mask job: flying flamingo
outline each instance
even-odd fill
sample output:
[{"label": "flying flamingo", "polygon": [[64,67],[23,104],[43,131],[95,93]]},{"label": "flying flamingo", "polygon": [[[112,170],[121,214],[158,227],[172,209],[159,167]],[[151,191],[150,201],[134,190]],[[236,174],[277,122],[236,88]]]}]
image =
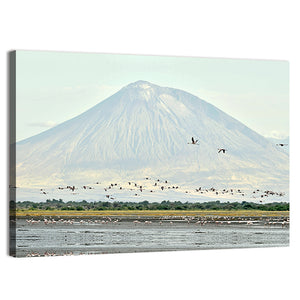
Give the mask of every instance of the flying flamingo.
[{"label": "flying flamingo", "polygon": [[196,143],[199,141],[198,140],[194,140],[193,136],[191,139],[192,141],[193,142],[187,144],[200,145]]},{"label": "flying flamingo", "polygon": [[221,149],[218,149],[218,153],[223,152],[224,154],[226,150],[227,152],[227,150],[223,148],[219,148]]}]

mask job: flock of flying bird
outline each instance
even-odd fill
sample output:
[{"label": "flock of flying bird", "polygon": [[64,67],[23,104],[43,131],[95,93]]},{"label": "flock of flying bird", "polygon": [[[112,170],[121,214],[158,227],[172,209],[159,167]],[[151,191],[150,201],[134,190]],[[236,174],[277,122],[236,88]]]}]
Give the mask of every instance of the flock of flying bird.
[{"label": "flock of flying bird", "polygon": [[[199,145],[198,142],[198,140],[195,140],[192,136],[191,141],[192,142],[187,144]],[[223,148],[219,148],[218,151],[218,153],[223,152],[224,154],[227,150]]]},{"label": "flock of flying bird", "polygon": [[[139,183],[128,182],[129,187],[123,187],[119,184],[115,183],[112,183],[103,188],[105,192],[111,191],[116,188],[119,190],[127,189],[134,192],[134,196],[139,196],[141,192],[146,191],[146,187]],[[176,189],[182,190],[177,186],[168,184],[168,180],[162,180],[156,179],[152,187],[148,190],[151,194],[158,190],[164,191],[170,189]],[[225,189],[219,191],[214,188],[204,189],[200,187],[194,191],[202,193],[208,193],[212,192],[218,195],[227,193],[233,195],[234,190],[232,189],[225,190]],[[282,196],[285,194],[271,191],[260,192],[263,193],[259,196],[257,195],[260,190],[255,190],[253,193],[252,198],[257,198],[257,196],[260,198],[267,197],[270,195],[275,195]],[[59,191],[65,189],[70,190],[74,194],[78,194],[78,187],[67,185],[69,186],[63,187],[58,187]],[[198,140],[199,139],[195,140],[193,136],[188,144],[199,145]],[[111,200],[115,200],[115,196],[107,193],[105,196],[106,198]],[[223,148],[219,148],[217,153],[224,153],[229,150]],[[94,189],[93,187],[85,185],[81,188],[85,190]],[[235,192],[241,196],[245,196],[245,192],[241,192],[239,189]],[[282,147],[289,144],[280,143],[275,145]],[[45,190],[41,189],[40,188],[41,194],[49,194]],[[190,193],[190,192],[185,190],[181,192]],[[147,177],[144,179],[148,180],[151,178]],[[97,186],[100,182],[96,182]],[[259,201],[262,202],[262,200]]]},{"label": "flock of flying bird", "polygon": [[[248,196],[251,198],[258,199],[261,204],[265,198],[270,196],[281,197],[285,195],[284,193],[280,192],[275,192],[270,190],[266,190],[256,189],[251,192],[247,193],[239,189],[235,189],[231,188],[227,189],[217,189],[213,187],[209,188],[201,187],[191,190],[185,189],[176,185],[171,184],[168,180],[156,179],[151,179],[150,177],[146,177],[144,183],[138,182],[129,181],[126,183],[111,183],[102,185],[99,181],[92,185],[85,185],[81,187],[70,186],[62,187],[60,186],[56,189],[61,190],[67,190],[72,192],[72,194],[79,194],[85,190],[103,189],[105,192],[104,199],[109,200],[117,200],[121,192],[127,191],[128,195],[134,197],[138,197],[144,194],[144,197],[149,197],[151,193],[152,195],[158,192],[162,192],[174,190],[180,192],[178,193],[195,195],[199,194],[206,195],[210,197],[214,195],[221,197],[222,195],[226,197],[231,196],[238,196],[244,198]],[[48,194],[44,189],[40,189],[42,194]]]},{"label": "flock of flying bird", "polygon": [[[191,144],[189,141],[188,144],[199,145],[198,142],[198,140],[195,140],[192,136],[191,140]],[[227,150],[223,148],[219,148],[218,151],[218,153],[223,152],[224,154]],[[282,146],[280,147],[286,146],[289,144],[279,143],[275,145],[280,146]]]}]

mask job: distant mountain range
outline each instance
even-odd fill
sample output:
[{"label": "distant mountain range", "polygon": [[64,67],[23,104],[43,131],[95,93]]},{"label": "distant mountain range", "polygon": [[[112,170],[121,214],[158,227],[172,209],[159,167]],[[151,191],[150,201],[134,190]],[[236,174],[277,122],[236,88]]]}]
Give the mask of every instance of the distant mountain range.
[{"label": "distant mountain range", "polygon": [[[78,116],[46,131],[17,143],[17,187],[34,187],[83,184],[100,181],[102,182],[139,180],[146,177],[157,178],[164,178],[179,185],[189,187],[206,186],[254,188],[258,187],[267,189],[288,190],[289,174],[289,157],[287,151],[257,133],[211,104],[187,92],[178,89],[163,87],[144,81],[137,81],[126,86],[110,97]],[[197,144],[191,144],[191,137],[198,140]],[[219,148],[226,149],[225,153],[218,153]]]}]

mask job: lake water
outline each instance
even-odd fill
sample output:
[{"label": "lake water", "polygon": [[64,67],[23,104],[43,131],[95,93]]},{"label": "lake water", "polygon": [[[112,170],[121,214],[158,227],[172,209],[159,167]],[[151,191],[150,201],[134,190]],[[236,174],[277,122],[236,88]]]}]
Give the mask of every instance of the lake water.
[{"label": "lake water", "polygon": [[180,220],[143,220],[134,222],[130,220],[108,220],[104,221],[86,220],[59,220],[45,224],[43,220],[31,222],[24,219],[18,219],[16,223],[16,257],[35,256],[68,255],[139,252],[150,251],[167,251],[209,249],[239,248],[258,247],[280,247],[289,245],[289,228],[278,224],[266,226],[259,222],[254,222],[250,225],[242,221],[232,221],[220,222],[223,224],[210,223],[200,224],[195,222],[188,222]]}]

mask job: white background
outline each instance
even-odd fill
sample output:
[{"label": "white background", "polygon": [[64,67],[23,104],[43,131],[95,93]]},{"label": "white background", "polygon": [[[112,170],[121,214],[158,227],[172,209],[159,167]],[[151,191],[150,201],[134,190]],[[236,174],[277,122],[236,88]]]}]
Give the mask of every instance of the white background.
[{"label": "white background", "polygon": [[[61,1],[20,1],[8,0],[0,3],[1,53],[1,138],[2,142],[1,173],[2,190],[0,227],[1,231],[1,287],[0,292],[4,299],[167,299],[290,299],[299,299],[299,206],[300,200],[297,193],[299,161],[297,157],[299,116],[300,49],[299,44],[299,11],[296,1],[232,1],[188,1],[136,1]],[[292,221],[291,234],[291,246],[287,248],[249,249],[182,252],[150,253],[69,257],[18,259],[8,257],[7,243],[8,239],[7,226],[7,121],[7,52],[14,49],[25,50],[51,50],[139,54],[178,55],[208,57],[273,59],[290,60],[291,196]]]}]

